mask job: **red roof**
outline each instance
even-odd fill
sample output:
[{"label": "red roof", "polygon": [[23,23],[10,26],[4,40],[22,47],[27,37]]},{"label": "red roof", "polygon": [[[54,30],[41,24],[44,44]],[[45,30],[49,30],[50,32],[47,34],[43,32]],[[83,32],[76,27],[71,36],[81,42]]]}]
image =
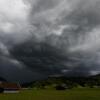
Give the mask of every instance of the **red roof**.
[{"label": "red roof", "polygon": [[19,90],[21,88],[19,84],[13,83],[1,82],[0,84],[0,88],[9,89],[15,89]]}]

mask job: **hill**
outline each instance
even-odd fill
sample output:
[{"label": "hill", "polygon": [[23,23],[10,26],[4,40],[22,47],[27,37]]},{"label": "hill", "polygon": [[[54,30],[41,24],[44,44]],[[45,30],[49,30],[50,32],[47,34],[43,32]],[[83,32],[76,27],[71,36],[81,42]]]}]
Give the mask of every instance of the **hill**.
[{"label": "hill", "polygon": [[66,86],[70,88],[82,86],[80,87],[92,87],[90,88],[96,87],[100,87],[100,75],[94,75],[96,76],[84,77],[63,77],[65,76],[59,77],[48,77],[48,79],[37,81],[31,83],[25,84],[22,85],[25,86],[35,88],[46,88],[50,87],[55,88],[56,86],[65,84]]},{"label": "hill", "polygon": [[0,81],[2,81],[6,82],[7,80],[1,77],[0,76]]}]

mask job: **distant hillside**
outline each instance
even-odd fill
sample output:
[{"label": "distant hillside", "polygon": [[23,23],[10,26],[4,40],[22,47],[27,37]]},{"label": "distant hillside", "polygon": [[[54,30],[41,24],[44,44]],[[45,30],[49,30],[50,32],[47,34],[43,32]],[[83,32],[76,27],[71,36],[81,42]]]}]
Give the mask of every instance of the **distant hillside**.
[{"label": "distant hillside", "polygon": [[51,86],[49,87],[57,85],[65,84],[69,87],[75,87],[79,86],[86,87],[91,87],[91,88],[95,86],[100,87],[100,75],[94,75],[96,76],[84,77],[50,77],[47,79],[39,81],[31,82],[33,83],[22,85],[24,86],[28,86],[34,88],[34,87],[37,88],[35,87],[40,88]]},{"label": "distant hillside", "polygon": [[6,83],[7,80],[1,77],[0,76],[0,81],[5,81]]}]

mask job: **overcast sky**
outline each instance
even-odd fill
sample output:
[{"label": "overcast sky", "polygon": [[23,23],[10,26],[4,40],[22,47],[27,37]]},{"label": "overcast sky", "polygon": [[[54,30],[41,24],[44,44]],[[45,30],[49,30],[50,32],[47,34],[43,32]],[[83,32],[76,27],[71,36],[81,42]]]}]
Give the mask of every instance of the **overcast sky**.
[{"label": "overcast sky", "polygon": [[[87,76],[92,74],[92,75],[100,73],[100,9],[99,4],[100,6],[100,0],[0,0],[0,76],[5,78],[8,80],[24,82],[29,81],[36,79],[44,78],[46,76],[59,74],[60,75],[76,75],[78,76],[83,75]],[[13,51],[18,52],[20,53],[19,55],[21,56],[21,49],[22,51],[32,48],[33,52],[28,51],[31,56],[28,58],[33,57],[34,60],[30,61],[35,63],[35,64],[31,65],[30,64],[25,62],[26,60],[19,59],[15,53],[15,55],[11,52]],[[45,53],[41,52],[41,48],[45,48]],[[39,55],[35,54],[34,51],[37,49]],[[25,47],[20,49],[19,46],[21,45]],[[32,46],[26,46],[28,42]],[[43,42],[45,44],[46,42],[46,46],[42,46]],[[36,64],[35,60],[39,62],[36,62],[41,64]],[[50,57],[48,57],[47,58],[48,52]],[[44,58],[39,56],[44,56]],[[18,47],[18,51],[16,49]],[[38,42],[38,47],[37,45]]]}]

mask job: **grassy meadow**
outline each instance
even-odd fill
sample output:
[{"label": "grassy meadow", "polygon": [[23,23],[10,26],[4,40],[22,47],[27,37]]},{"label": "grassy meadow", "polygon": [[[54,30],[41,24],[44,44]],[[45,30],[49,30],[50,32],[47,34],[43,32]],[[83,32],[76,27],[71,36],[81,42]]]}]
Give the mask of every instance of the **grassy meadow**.
[{"label": "grassy meadow", "polygon": [[98,88],[79,88],[75,89],[67,90],[63,91],[51,90],[32,90],[34,89],[27,90],[23,90],[19,92],[21,93],[13,94],[0,94],[0,100],[100,100],[100,89]]}]

